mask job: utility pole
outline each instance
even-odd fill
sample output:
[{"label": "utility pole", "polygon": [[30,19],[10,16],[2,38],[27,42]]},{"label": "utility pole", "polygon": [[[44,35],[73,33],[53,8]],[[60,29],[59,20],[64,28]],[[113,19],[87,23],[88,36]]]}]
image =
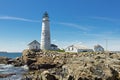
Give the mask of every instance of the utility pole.
[{"label": "utility pole", "polygon": [[106,51],[108,51],[108,39],[105,39],[106,45]]}]

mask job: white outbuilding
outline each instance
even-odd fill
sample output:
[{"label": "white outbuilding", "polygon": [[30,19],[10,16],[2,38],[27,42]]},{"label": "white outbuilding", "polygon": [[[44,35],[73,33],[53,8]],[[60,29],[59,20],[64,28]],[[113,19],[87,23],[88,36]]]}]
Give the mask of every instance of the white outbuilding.
[{"label": "white outbuilding", "polygon": [[104,52],[104,49],[101,45],[97,44],[99,45],[95,45],[94,48],[95,52]]},{"label": "white outbuilding", "polygon": [[58,50],[59,49],[57,45],[53,44],[51,44],[51,50]]},{"label": "white outbuilding", "polygon": [[65,50],[65,52],[78,52],[76,53],[83,52],[93,52],[93,49],[90,49],[85,46],[81,45],[72,45],[68,46]]},{"label": "white outbuilding", "polygon": [[36,40],[32,41],[32,42],[28,44],[30,50],[40,50],[40,43],[37,41]]}]

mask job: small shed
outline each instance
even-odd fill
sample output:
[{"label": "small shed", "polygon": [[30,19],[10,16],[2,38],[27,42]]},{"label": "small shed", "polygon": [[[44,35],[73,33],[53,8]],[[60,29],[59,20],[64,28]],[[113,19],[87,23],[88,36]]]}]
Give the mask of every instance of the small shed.
[{"label": "small shed", "polygon": [[51,44],[51,50],[58,50],[58,46],[54,44]]},{"label": "small shed", "polygon": [[65,52],[78,52],[76,53],[83,52],[93,52],[93,49],[90,49],[85,46],[81,45],[72,45],[68,46],[65,50]]},{"label": "small shed", "polygon": [[37,41],[36,40],[32,41],[32,42],[28,44],[30,50],[40,50],[40,43]]},{"label": "small shed", "polygon": [[104,48],[100,45],[98,44],[94,46],[95,53],[96,52],[104,52]]}]

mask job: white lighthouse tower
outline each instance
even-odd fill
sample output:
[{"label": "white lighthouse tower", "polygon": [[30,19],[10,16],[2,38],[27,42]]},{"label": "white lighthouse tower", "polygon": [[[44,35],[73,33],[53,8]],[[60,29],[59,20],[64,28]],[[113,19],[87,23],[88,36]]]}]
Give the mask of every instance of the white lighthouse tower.
[{"label": "white lighthouse tower", "polygon": [[41,39],[41,49],[44,50],[50,50],[51,49],[51,45],[50,34],[50,30],[49,17],[47,12],[45,12],[43,16],[42,22],[42,26]]}]

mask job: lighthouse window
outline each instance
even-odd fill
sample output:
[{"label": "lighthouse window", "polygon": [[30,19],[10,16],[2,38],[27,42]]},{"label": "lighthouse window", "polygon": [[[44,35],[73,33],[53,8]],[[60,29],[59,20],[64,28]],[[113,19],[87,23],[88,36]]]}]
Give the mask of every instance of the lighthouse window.
[{"label": "lighthouse window", "polygon": [[50,40],[50,37],[48,37],[48,40]]}]

